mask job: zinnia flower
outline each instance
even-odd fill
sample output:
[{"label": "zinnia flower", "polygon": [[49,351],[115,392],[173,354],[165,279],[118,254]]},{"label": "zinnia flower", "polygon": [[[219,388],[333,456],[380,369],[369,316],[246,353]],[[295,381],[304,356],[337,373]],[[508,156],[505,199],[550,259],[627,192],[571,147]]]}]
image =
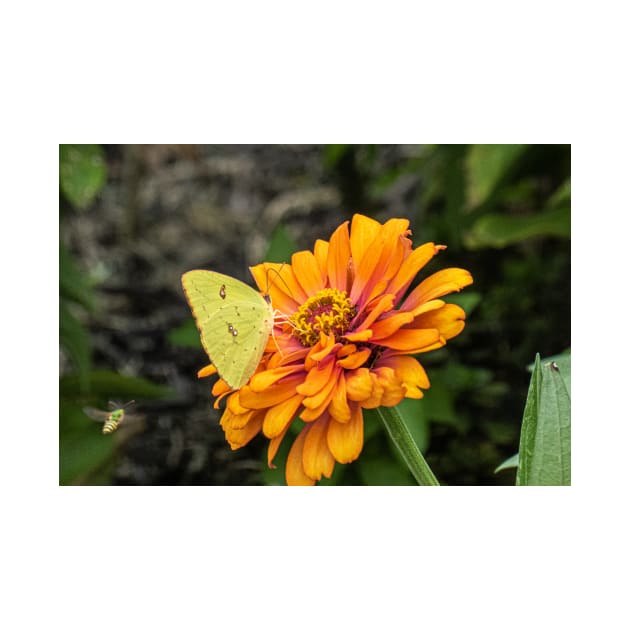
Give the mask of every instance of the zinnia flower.
[{"label": "zinnia flower", "polygon": [[[212,388],[216,406],[227,395],[226,407],[220,422],[232,450],[242,447],[261,431],[269,439],[268,464],[273,468],[273,460],[293,421],[299,417],[305,424],[289,450],[286,467],[286,480],[289,485],[312,485],[323,476],[330,478],[336,462],[343,464],[356,460],[363,447],[363,409],[395,406],[404,398],[421,398],[430,384],[425,370],[414,355],[439,348],[464,329],[465,312],[458,306],[438,299],[473,282],[470,272],[454,267],[438,271],[423,280],[406,296],[417,273],[445,246],[428,243],[412,249],[408,219],[393,218],[383,224],[356,213],[348,230],[348,221],[339,226],[328,241],[317,240],[313,250],[294,253],[289,264],[264,263],[250,268],[260,291],[268,291],[274,308],[281,313],[257,370],[246,385],[235,391],[219,379]],[[211,365],[199,371],[200,378],[217,372]]]}]

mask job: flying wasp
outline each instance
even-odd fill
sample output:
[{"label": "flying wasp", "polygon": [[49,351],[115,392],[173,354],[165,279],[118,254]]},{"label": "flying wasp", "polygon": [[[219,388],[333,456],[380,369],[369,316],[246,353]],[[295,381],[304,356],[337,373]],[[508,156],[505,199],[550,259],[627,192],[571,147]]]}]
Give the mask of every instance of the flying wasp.
[{"label": "flying wasp", "polygon": [[102,434],[110,434],[117,430],[120,424],[125,420],[131,422],[142,419],[142,415],[126,412],[136,402],[132,400],[124,404],[122,404],[110,400],[108,404],[110,410],[106,411],[89,407],[84,408],[85,414],[95,421],[103,423]]}]

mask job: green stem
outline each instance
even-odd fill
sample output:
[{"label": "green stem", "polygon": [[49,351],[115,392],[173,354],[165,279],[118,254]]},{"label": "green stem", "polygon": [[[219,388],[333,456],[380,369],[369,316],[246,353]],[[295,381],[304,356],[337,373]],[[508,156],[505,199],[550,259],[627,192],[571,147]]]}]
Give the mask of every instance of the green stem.
[{"label": "green stem", "polygon": [[402,456],[419,485],[431,485],[436,486],[440,485],[437,479],[428,465],[417,445],[414,441],[397,408],[395,407],[379,407],[376,410],[393,442],[399,450]]}]

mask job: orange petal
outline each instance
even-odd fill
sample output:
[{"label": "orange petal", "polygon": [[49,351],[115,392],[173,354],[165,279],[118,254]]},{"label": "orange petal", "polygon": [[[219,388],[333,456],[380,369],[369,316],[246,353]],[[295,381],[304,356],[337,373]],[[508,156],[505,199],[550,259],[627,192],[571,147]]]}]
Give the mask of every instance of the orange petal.
[{"label": "orange petal", "polygon": [[445,301],[436,299],[422,304],[415,308],[412,312],[415,317],[416,317],[424,313],[438,309],[445,305]]},{"label": "orange petal", "polygon": [[461,290],[464,287],[470,285],[473,281],[471,274],[467,270],[456,268],[447,268],[433,274],[421,282],[408,296],[401,306],[401,310],[405,310],[412,311],[418,306],[424,303],[452,292]]},{"label": "orange petal", "polygon": [[286,400],[295,394],[296,385],[302,382],[303,378],[302,374],[287,377],[264,391],[260,392],[254,392],[247,385],[240,389],[239,394],[240,404],[251,409],[264,409],[275,405]]},{"label": "orange petal", "polygon": [[305,438],[310,428],[308,424],[301,432],[295,440],[290,449],[287,459],[285,475],[286,479],[288,485],[314,485],[315,481],[305,474],[303,464],[303,451]]},{"label": "orange petal", "polygon": [[329,251],[329,242],[319,239],[317,239],[315,243],[313,252],[318,264],[319,268],[322,278],[327,278],[327,262]]},{"label": "orange petal", "polygon": [[213,396],[219,396],[232,391],[232,388],[226,383],[222,379],[218,379],[214,384],[211,391]]},{"label": "orange petal", "polygon": [[434,243],[426,243],[413,250],[402,263],[397,273],[392,279],[387,289],[388,293],[396,294],[398,298],[405,292],[418,272],[440,251],[446,248],[444,245],[434,245]]},{"label": "orange petal", "polygon": [[370,375],[370,371],[366,368],[360,368],[358,369],[347,372],[345,376],[346,384],[347,398],[352,401],[362,401],[370,397],[372,390],[372,381]]},{"label": "orange petal", "polygon": [[343,337],[347,340],[353,342],[360,342],[367,341],[371,338],[372,334],[372,330],[361,330],[363,331],[347,333]]},{"label": "orange petal", "polygon": [[205,377],[210,376],[217,373],[217,368],[213,365],[211,364],[199,370],[197,374],[198,378],[201,378]]},{"label": "orange petal", "polygon": [[304,302],[307,298],[298,282],[290,265],[283,263],[263,263],[249,268],[260,290],[264,293],[268,292],[271,297],[273,307],[287,314],[295,312],[300,304]]},{"label": "orange petal", "polygon": [[345,291],[347,290],[348,268],[350,257],[350,240],[348,230],[348,222],[346,221],[336,229],[332,236],[331,236],[326,268],[330,287]]},{"label": "orange petal", "polygon": [[329,449],[336,461],[340,463],[348,463],[354,461],[359,455],[363,446],[363,416],[361,407],[353,404],[350,422],[340,423],[332,419],[330,420],[327,435],[327,442]]},{"label": "orange petal", "polygon": [[327,445],[327,436],[329,420],[329,416],[325,416],[312,423],[306,435],[304,443],[302,459],[304,471],[309,478],[316,480],[320,480],[323,475],[329,479],[334,469],[335,460]]},{"label": "orange petal", "polygon": [[298,384],[295,388],[296,392],[305,396],[313,396],[319,392],[328,382],[331,377],[335,365],[335,361],[328,361],[323,364],[308,371],[303,383]]},{"label": "orange petal", "polygon": [[440,308],[423,314],[416,318],[413,323],[413,327],[430,328],[435,328],[439,330],[442,336],[446,339],[450,339],[459,334],[464,328],[465,313],[462,308],[454,304],[445,304]]},{"label": "orange petal", "polygon": [[[342,371],[341,369],[337,368],[334,373],[332,369],[328,371],[329,375],[320,390],[311,396],[305,397],[303,403],[307,409],[313,410],[323,405],[332,398],[334,388],[336,387],[338,376]],[[334,362],[330,362],[334,369],[335,367]],[[297,387],[295,391],[299,391]]]},{"label": "orange petal", "polygon": [[342,370],[339,376],[335,390],[329,404],[328,409],[329,412],[332,417],[339,422],[348,422],[351,416],[350,407],[348,403],[344,371]]},{"label": "orange petal", "polygon": [[374,323],[371,327],[373,334],[371,339],[376,342],[378,340],[389,337],[404,325],[414,321],[414,314],[407,312],[398,312],[396,313],[385,317]]},{"label": "orange petal", "polygon": [[379,299],[366,318],[356,329],[356,331],[364,330],[370,328],[372,323],[385,312],[389,311],[393,308],[394,302],[394,296],[391,294],[386,294]]},{"label": "orange petal", "polygon": [[259,433],[262,426],[263,418],[263,414],[259,412],[252,415],[249,421],[241,428],[236,428],[232,426],[232,420],[223,421],[226,414],[230,414],[229,410],[225,410],[220,424],[224,430],[226,439],[233,451],[245,445]]},{"label": "orange petal", "polygon": [[379,341],[379,345],[398,350],[403,350],[411,354],[419,351],[423,348],[439,341],[440,337],[440,332],[436,329],[400,329],[388,337]]},{"label": "orange petal", "polygon": [[250,379],[249,386],[252,392],[261,392],[265,390],[281,379],[296,372],[303,371],[303,365],[290,365],[292,366],[287,366],[270,369],[257,373]]},{"label": "orange petal", "polygon": [[232,413],[236,415],[245,413],[251,410],[249,407],[243,407],[240,403],[240,390],[230,396],[227,401],[227,407]]},{"label": "orange petal", "polygon": [[268,446],[268,452],[267,456],[269,468],[275,468],[277,467],[273,464],[273,460],[276,455],[280,445],[290,425],[288,425],[283,432],[277,436],[271,439]]},{"label": "orange petal", "polygon": [[350,234],[350,247],[353,264],[356,271],[369,247],[380,232],[382,227],[380,223],[366,216],[359,214],[355,214],[352,219]]},{"label": "orange petal", "polygon": [[378,361],[378,366],[386,366],[392,368],[400,380],[409,387],[414,387],[426,389],[430,387],[430,383],[426,372],[420,363],[413,357],[401,355],[383,356]]},{"label": "orange petal", "polygon": [[268,409],[265,415],[262,428],[265,436],[269,438],[273,438],[284,432],[295,416],[303,400],[303,396],[296,395]]},{"label": "orange petal", "polygon": [[380,405],[387,407],[394,406],[400,403],[405,396],[405,390],[400,380],[393,369],[388,367],[380,367],[373,370],[380,384],[383,388],[383,392]]},{"label": "orange petal", "polygon": [[324,280],[320,272],[319,266],[313,253],[307,250],[294,253],[291,258],[293,271],[297,280],[307,296],[312,296],[325,287]]},{"label": "orange petal", "polygon": [[349,370],[353,370],[360,367],[369,359],[371,352],[370,348],[365,348],[355,353],[337,361],[337,365]]}]

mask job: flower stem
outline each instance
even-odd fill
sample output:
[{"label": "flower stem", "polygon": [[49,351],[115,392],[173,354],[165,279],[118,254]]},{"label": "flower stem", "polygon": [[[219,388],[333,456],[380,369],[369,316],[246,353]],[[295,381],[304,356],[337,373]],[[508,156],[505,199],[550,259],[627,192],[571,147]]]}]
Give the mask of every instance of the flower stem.
[{"label": "flower stem", "polygon": [[436,486],[440,485],[437,479],[428,465],[417,445],[414,441],[397,408],[395,407],[379,407],[376,410],[393,442],[399,450],[409,469],[419,485],[431,485]]}]

